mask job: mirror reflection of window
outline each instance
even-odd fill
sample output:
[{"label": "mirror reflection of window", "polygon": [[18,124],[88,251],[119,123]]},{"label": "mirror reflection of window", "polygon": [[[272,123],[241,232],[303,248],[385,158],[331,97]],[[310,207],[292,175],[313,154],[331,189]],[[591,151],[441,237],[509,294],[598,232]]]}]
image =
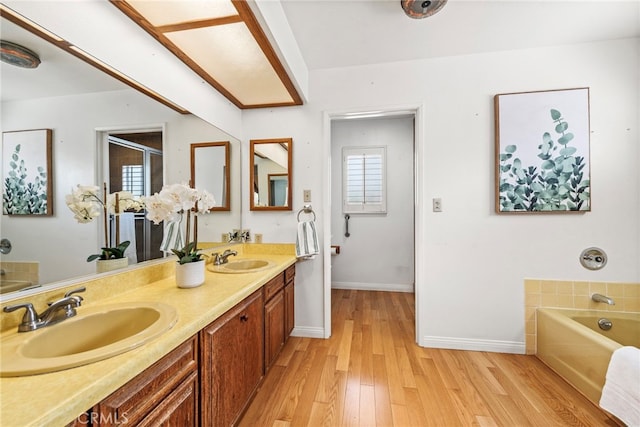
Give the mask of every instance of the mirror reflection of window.
[{"label": "mirror reflection of window", "polygon": [[122,165],[122,187],[123,191],[127,191],[136,196],[144,196],[144,170],[142,165]]}]

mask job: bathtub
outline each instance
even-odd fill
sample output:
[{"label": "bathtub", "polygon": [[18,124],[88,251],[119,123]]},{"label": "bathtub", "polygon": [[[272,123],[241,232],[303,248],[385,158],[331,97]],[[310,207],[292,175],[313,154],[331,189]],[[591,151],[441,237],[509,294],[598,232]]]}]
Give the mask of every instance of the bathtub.
[{"label": "bathtub", "polygon": [[[605,376],[612,353],[621,346],[631,346],[640,347],[640,313],[628,313],[604,311],[538,308],[536,317],[537,331],[537,345],[536,356],[571,384],[594,403],[598,405],[605,380]],[[599,329],[598,322],[602,317],[611,321],[613,327],[607,331]]]}]

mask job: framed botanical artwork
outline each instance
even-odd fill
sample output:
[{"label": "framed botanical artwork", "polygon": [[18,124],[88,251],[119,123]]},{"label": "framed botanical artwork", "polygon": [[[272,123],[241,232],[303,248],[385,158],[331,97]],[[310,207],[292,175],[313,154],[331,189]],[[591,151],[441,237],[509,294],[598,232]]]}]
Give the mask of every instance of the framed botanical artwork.
[{"label": "framed botanical artwork", "polygon": [[49,216],[53,215],[52,172],[52,129],[47,129],[3,132],[2,145],[2,172],[3,214],[12,215],[36,215]]},{"label": "framed botanical artwork", "polygon": [[557,90],[500,94],[494,96],[495,118],[495,208],[497,213],[535,213],[584,212],[591,211],[589,87]]}]

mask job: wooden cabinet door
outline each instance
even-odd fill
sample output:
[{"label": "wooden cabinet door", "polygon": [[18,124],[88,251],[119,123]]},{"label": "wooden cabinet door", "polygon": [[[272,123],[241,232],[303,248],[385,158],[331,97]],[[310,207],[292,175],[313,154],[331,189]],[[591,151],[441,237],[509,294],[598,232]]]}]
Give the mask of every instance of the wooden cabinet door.
[{"label": "wooden cabinet door", "polygon": [[255,393],[264,372],[264,303],[262,289],[248,297],[201,331],[201,420],[203,426],[232,426],[244,411]]},{"label": "wooden cabinet door", "polygon": [[295,309],[294,280],[292,280],[286,284],[284,289],[285,311],[285,342],[292,332],[294,328],[295,324]]},{"label": "wooden cabinet door", "polygon": [[265,367],[268,369],[276,358],[283,346],[285,341],[285,315],[284,292],[282,289],[272,297],[265,305]]}]

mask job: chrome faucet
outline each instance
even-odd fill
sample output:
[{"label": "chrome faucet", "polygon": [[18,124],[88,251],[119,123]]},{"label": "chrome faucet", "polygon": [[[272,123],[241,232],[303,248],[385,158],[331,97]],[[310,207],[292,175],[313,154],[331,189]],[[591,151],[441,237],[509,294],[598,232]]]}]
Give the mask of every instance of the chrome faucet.
[{"label": "chrome faucet", "polygon": [[226,249],[221,255],[217,253],[212,254],[213,258],[214,256],[214,262],[213,260],[214,265],[220,265],[224,264],[228,262],[228,257],[234,255],[232,256],[237,256],[237,252],[232,250],[231,250]]},{"label": "chrome faucet", "polygon": [[593,295],[592,293],[591,299],[596,302],[600,302],[605,303],[611,305],[615,305],[615,303],[612,298],[602,295],[598,293],[594,293]]},{"label": "chrome faucet", "polygon": [[49,303],[49,307],[39,315],[37,313],[31,303],[18,304],[4,307],[3,311],[9,313],[21,308],[25,308],[25,312],[20,325],[18,327],[18,332],[26,332],[35,330],[58,323],[77,314],[76,308],[80,306],[83,300],[81,296],[72,294],[86,291],[86,287],[81,287],[67,292],[64,297],[56,301]]}]

